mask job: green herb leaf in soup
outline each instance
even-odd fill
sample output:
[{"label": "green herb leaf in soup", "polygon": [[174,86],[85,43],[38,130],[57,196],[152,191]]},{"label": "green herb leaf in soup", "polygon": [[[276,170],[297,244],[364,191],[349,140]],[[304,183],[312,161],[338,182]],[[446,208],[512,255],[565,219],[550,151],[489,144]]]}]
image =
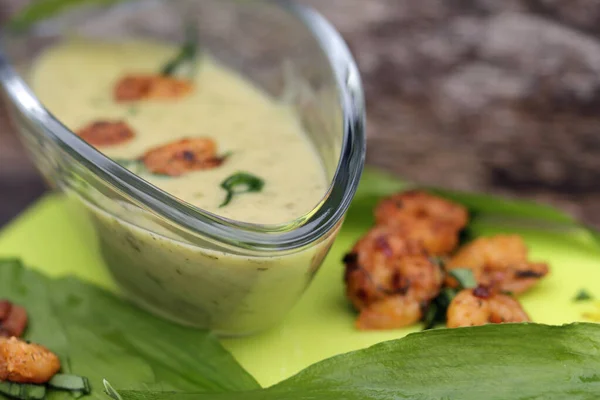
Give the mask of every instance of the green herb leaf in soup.
[{"label": "green herb leaf in soup", "polygon": [[260,192],[264,186],[264,180],[249,173],[239,172],[229,177],[222,182],[221,186],[227,193],[226,198],[220,206],[221,208],[229,204],[232,200],[234,195],[242,194],[243,193]]},{"label": "green herb leaf in soup", "polygon": [[196,26],[190,23],[186,25],[186,31],[185,40],[179,52],[161,68],[161,74],[165,76],[172,76],[186,64],[189,64],[190,68],[190,76],[193,76],[194,69],[196,65],[198,56],[198,50],[199,46],[198,41],[198,31]]}]

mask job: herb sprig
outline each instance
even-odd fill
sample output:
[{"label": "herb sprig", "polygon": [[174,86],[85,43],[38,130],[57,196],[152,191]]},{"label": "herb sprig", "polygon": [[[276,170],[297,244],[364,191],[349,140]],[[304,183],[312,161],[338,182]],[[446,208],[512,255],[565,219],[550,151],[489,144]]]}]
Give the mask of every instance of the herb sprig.
[{"label": "herb sprig", "polygon": [[243,193],[260,192],[264,186],[264,181],[260,178],[247,172],[238,172],[223,181],[220,186],[227,191],[226,197],[222,204],[218,207],[223,207],[229,204],[232,200],[234,196]]},{"label": "herb sprig", "polygon": [[581,289],[576,295],[572,301],[579,302],[594,300],[594,297],[585,289]]},{"label": "herb sprig", "polygon": [[473,270],[459,268],[448,271],[451,276],[457,280],[459,284],[459,288],[445,288],[440,293],[431,303],[428,308],[423,319],[424,325],[424,330],[428,330],[434,328],[436,325],[445,323],[447,310],[454,297],[458,294],[460,290],[475,288],[477,284],[472,271]]},{"label": "herb sprig", "polygon": [[181,47],[179,52],[161,68],[161,75],[166,76],[173,76],[181,67],[187,63],[191,63],[192,69],[191,67],[190,76],[195,68],[198,56],[198,51],[199,47],[198,40],[198,33],[196,25],[190,23],[186,25],[185,40]]},{"label": "herb sprig", "polygon": [[461,289],[471,289],[477,287],[477,283],[471,269],[463,268],[458,268],[450,270],[448,273],[457,280]]}]

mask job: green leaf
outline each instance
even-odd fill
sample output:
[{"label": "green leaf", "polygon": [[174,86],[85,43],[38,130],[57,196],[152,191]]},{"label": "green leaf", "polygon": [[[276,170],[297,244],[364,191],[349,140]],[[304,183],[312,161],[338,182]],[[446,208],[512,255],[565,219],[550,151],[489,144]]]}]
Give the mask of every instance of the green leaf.
[{"label": "green leaf", "polygon": [[458,293],[458,289],[448,288],[444,288],[436,298],[431,303],[427,309],[427,311],[423,320],[424,324],[423,330],[433,329],[435,326],[443,324],[445,325],[446,321],[447,310],[451,302]]},{"label": "green leaf", "polygon": [[253,192],[260,192],[264,186],[264,181],[260,178],[247,172],[239,172],[224,180],[221,184],[221,188],[225,189],[227,193],[225,200],[219,207],[223,207],[229,204],[233,198],[234,195]]},{"label": "green leaf", "polygon": [[578,302],[579,301],[586,301],[593,300],[594,298],[587,290],[583,289],[581,289],[577,294],[574,299],[574,301]]},{"label": "green leaf", "polygon": [[459,284],[462,289],[469,289],[477,287],[477,283],[471,269],[466,269],[459,268],[455,269],[449,270],[449,274],[457,280]]},{"label": "green leaf", "polygon": [[35,23],[55,16],[62,12],[74,7],[85,5],[102,6],[109,5],[123,0],[39,0],[32,1],[11,18],[8,24],[9,29],[18,31],[26,29]]},{"label": "green leaf", "polygon": [[207,394],[203,393],[163,393],[147,391],[118,391],[123,400],[238,400],[306,400],[310,399],[329,400],[503,400],[561,399],[570,400],[596,399],[600,390],[600,325],[579,323],[562,326],[550,326],[534,324],[502,324],[468,328],[434,330],[412,334],[403,339],[382,343],[366,349],[334,357],[311,366],[290,379],[267,389],[240,393]]},{"label": "green leaf", "polygon": [[[146,313],[106,291],[72,278],[54,280],[25,268],[17,260],[0,260],[0,296],[25,307],[28,311],[30,323],[24,338],[48,347],[59,355],[63,368],[62,372],[88,377],[92,392],[90,398],[105,399],[103,379],[110,381],[116,388],[220,392],[234,390],[248,390],[260,387],[255,380],[244,370],[210,333],[177,325]],[[51,391],[50,400],[72,399],[71,393]]]},{"label": "green leaf", "polygon": [[195,68],[198,57],[198,33],[197,26],[192,23],[188,23],[186,26],[185,40],[181,47],[179,52],[161,68],[161,74],[167,76],[173,76],[184,64],[189,63],[192,67],[189,74],[193,77],[193,72]]}]

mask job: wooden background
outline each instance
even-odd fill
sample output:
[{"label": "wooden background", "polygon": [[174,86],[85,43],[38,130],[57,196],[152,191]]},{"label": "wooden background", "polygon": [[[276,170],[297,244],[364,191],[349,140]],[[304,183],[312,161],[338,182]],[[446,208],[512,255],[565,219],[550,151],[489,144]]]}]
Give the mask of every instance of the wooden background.
[{"label": "wooden background", "polygon": [[[591,224],[600,226],[600,8],[600,0],[301,0],[314,6],[325,14],[345,36],[358,60],[366,85],[369,119],[369,163],[393,171],[404,178],[428,184],[530,198],[556,205]],[[44,192],[44,186],[23,152],[0,107],[0,226]],[[5,18],[22,4],[25,0],[0,0],[0,18]]]}]

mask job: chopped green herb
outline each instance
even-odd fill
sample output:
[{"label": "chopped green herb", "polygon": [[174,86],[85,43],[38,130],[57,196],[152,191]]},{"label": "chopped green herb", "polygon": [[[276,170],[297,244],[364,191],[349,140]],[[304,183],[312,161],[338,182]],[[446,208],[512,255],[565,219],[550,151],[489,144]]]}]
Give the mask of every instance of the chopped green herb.
[{"label": "chopped green herb", "polygon": [[0,393],[13,398],[21,400],[39,400],[44,399],[46,394],[46,390],[45,386],[41,385],[29,384],[24,384],[4,381],[0,381]]},{"label": "chopped green herb", "polygon": [[260,192],[264,186],[264,181],[261,179],[251,174],[243,172],[239,172],[231,176],[221,183],[221,187],[228,192],[223,203],[218,207],[224,207],[230,203],[234,195],[238,194],[254,192]]},{"label": "chopped green herb", "polygon": [[221,160],[224,160],[232,156],[233,155],[233,151],[229,151],[224,153],[219,157]]},{"label": "chopped green herb", "polygon": [[139,110],[137,107],[133,106],[132,106],[127,109],[127,113],[132,116],[137,114]]},{"label": "chopped green herb", "polygon": [[477,287],[477,283],[474,277],[472,270],[464,268],[459,269],[453,269],[448,273],[457,280],[459,284],[462,289],[469,289]]},{"label": "chopped green herb", "polygon": [[438,306],[434,300],[428,307],[423,320],[424,325],[423,330],[428,330],[434,328],[440,321],[440,311]]},{"label": "chopped green herb", "polygon": [[577,294],[574,299],[574,301],[578,302],[581,301],[589,301],[594,299],[594,298],[587,290],[583,289],[581,289]]},{"label": "chopped green herb", "polygon": [[91,390],[89,382],[87,378],[75,375],[57,374],[48,382],[48,386],[57,389],[78,392],[80,391],[86,394],[90,394]]},{"label": "chopped green herb", "polygon": [[193,24],[188,24],[186,27],[185,41],[177,54],[161,68],[161,74],[165,76],[173,76],[181,66],[188,62],[192,62],[192,67],[195,67],[198,55],[198,36],[197,27]]},{"label": "chopped green herb", "polygon": [[423,330],[429,330],[440,324],[445,324],[447,310],[451,302],[459,291],[457,289],[445,288],[440,293],[430,304],[423,320],[424,324]]}]

